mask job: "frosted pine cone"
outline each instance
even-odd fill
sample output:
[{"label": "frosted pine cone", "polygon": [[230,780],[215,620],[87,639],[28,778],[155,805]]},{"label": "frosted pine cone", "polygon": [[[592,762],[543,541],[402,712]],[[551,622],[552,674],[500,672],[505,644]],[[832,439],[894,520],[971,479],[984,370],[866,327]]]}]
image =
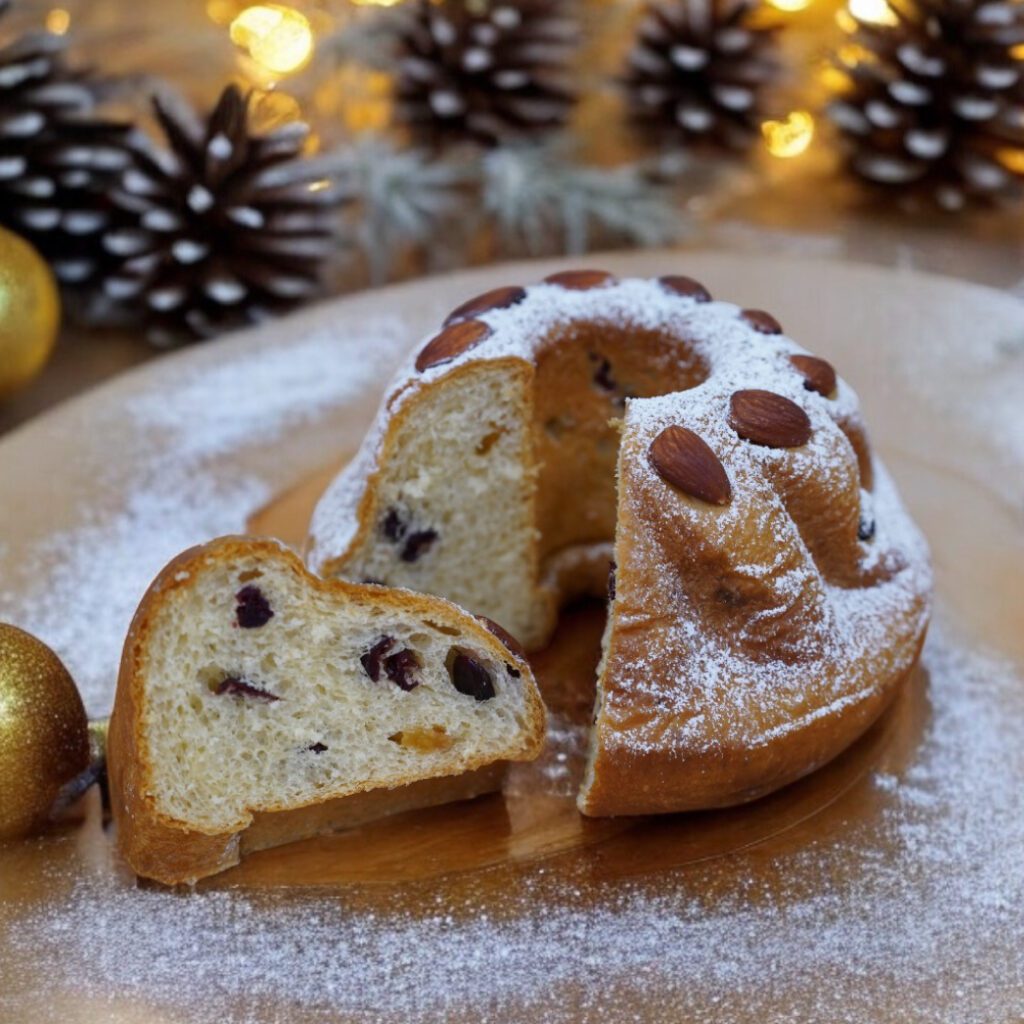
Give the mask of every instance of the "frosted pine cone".
[{"label": "frosted pine cone", "polygon": [[416,0],[398,36],[397,116],[419,140],[436,143],[471,141],[490,146],[511,138],[535,138],[537,134],[561,127],[567,120],[575,98],[568,84],[567,65],[580,29],[569,13],[566,0]]},{"label": "frosted pine cone", "polygon": [[1012,52],[1024,43],[1024,4],[975,0],[890,0],[891,24],[855,22],[852,56],[842,48],[834,61],[844,81],[830,107],[830,116],[843,135],[849,168],[864,180],[907,201],[956,211],[971,203],[989,203],[1024,195],[1024,172],[1020,160],[1024,138],[1024,62]]}]

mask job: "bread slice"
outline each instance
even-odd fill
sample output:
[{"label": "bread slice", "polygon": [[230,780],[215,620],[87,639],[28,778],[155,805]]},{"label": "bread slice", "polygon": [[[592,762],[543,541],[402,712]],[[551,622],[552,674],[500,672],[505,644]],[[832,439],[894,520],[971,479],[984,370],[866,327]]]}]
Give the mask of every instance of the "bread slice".
[{"label": "bread slice", "polygon": [[236,864],[244,852],[359,823],[392,812],[471,796],[500,787],[501,762],[535,758],[543,742],[545,713],[529,667],[511,637],[444,600],[376,586],[322,580],[309,573],[296,555],[272,541],[225,537],[181,554],[162,571],[143,599],[127,636],[110,728],[108,753],[112,803],[121,852],[137,874],[169,884],[191,882]]}]

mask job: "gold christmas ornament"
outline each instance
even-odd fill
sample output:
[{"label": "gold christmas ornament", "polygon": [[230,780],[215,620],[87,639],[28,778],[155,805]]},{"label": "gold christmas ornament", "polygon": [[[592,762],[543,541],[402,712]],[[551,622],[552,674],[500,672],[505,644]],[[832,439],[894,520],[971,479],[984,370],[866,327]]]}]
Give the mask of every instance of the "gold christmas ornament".
[{"label": "gold christmas ornament", "polygon": [[82,701],[72,678],[58,657],[42,642],[18,628],[0,623],[0,840],[21,837],[43,826],[62,787],[88,768],[90,761],[89,727]]},{"label": "gold christmas ornament", "polygon": [[55,280],[44,260],[32,246],[16,235],[0,227],[0,399],[18,390],[34,378],[49,358],[55,341],[60,318],[60,306]]}]

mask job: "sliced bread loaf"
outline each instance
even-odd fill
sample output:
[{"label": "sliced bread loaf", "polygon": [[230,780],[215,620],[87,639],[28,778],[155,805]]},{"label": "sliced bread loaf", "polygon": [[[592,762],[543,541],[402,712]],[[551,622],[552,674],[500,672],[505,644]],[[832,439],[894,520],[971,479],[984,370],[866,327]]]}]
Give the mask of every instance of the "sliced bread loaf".
[{"label": "sliced bread loaf", "polygon": [[165,568],[144,597],[126,640],[111,723],[108,750],[112,802],[121,851],[136,873],[167,883],[191,882],[236,864],[243,853],[407,809],[471,796],[499,787],[501,762],[535,758],[544,738],[544,710],[529,668],[515,642],[493,624],[478,620],[443,600],[375,586],[323,580],[311,575],[293,553],[272,541],[227,537],[183,553]]}]

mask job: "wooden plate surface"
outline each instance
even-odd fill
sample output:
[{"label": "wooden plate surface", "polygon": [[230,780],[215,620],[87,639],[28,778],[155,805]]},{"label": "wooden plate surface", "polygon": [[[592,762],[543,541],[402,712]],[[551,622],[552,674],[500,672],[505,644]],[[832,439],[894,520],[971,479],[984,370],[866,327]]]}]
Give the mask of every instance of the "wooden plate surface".
[{"label": "wooden plate surface", "polygon": [[[555,725],[551,747],[538,764],[514,769],[505,794],[399,817],[344,834],[259,853],[183,898],[200,901],[214,891],[271,893],[283,900],[343,899],[350,914],[418,914],[441,903],[464,915],[525,913],[507,906],[511,893],[534,892],[538,917],[569,888],[584,907],[599,908],[618,887],[653,894],[683,891],[705,902],[734,897],[741,880],[757,902],[796,908],[839,885],[834,914],[858,914],[857,899],[837,881],[863,870],[864,842],[874,842],[879,860],[903,855],[887,822],[893,813],[893,792],[878,780],[913,777],[941,714],[925,660],[891,710],[852,748],[817,774],[747,808],[660,819],[584,820],[573,809],[602,624],[600,607],[567,611],[554,644],[534,661]],[[606,257],[599,264],[624,276],[681,272],[704,281],[716,295],[776,313],[792,337],[831,360],[860,393],[874,440],[934,548],[940,620],[967,644],[1024,665],[1024,465],[1020,390],[1024,372],[1024,306],[1009,297],[948,280],[874,268],[696,252]],[[231,443],[201,447],[202,472],[224,484],[259,479],[264,490],[240,503],[237,515],[250,530],[300,544],[313,503],[332,474],[356,448],[397,355],[396,347],[372,350],[375,325],[389,316],[387,331],[412,343],[464,298],[496,285],[536,280],[563,263],[492,268],[343,299],[262,330],[160,360],[64,406],[0,443],[0,617],[32,626],[53,621],[61,601],[102,601],[94,571],[76,592],[68,590],[68,559],[53,538],[65,538],[125,516],[143,475],[191,437],[189,423],[166,430],[133,428],[130,410],[174,401],[200,380],[227,373],[223,402],[243,408],[246,392],[232,393],[230,371],[270,352],[299,347],[326,331],[339,359],[358,364],[362,383],[349,400],[302,409],[268,442],[240,431]],[[112,851],[111,836],[93,796],[73,822],[44,838],[0,848],[0,1021],[203,1020],[214,1010],[250,1019],[362,1020],[349,999],[315,1006],[284,985],[248,999],[229,986],[201,1011],[186,994],[148,987],[144,969],[122,979],[105,961],[93,983],[80,939],[70,938],[64,967],[45,923],[71,912],[82,886],[107,885],[122,911],[95,925],[97,947],[125,948],[123,900],[135,884]],[[1001,935],[969,935],[974,996],[943,995],[951,1019],[974,1020],[982,1008],[988,1024],[1021,1019],[1024,959],[1019,918]],[[868,972],[856,1001],[868,1020],[934,1019],[903,1014],[906,1007],[931,1008],[939,996],[922,967],[918,990]],[[735,1003],[733,1020],[821,1019],[786,1015],[820,997],[821,976],[786,977]],[[697,1020],[712,1009],[701,980],[690,1003],[667,999],[655,971],[616,983],[615,1006],[639,1019],[663,1020],[666,1005],[685,1007]],[[537,993],[516,994],[423,1019],[522,1019]],[[593,1019],[597,977],[559,982],[560,1019]],[[71,666],[95,670],[88,632],[59,631],[53,641]],[[992,694],[1008,730],[1022,732],[1024,684]],[[1000,800],[1014,785],[1024,793],[1024,761],[1018,760],[1000,781]],[[109,664],[109,688],[93,680],[89,710],[99,715],[117,669]],[[157,567],[113,564],[110,572],[138,573],[140,588]],[[921,857],[921,870],[940,870],[941,857]],[[831,859],[802,856],[827,845]],[[374,1012],[390,1020],[383,992]],[[993,824],[992,842],[1007,835]]]}]

